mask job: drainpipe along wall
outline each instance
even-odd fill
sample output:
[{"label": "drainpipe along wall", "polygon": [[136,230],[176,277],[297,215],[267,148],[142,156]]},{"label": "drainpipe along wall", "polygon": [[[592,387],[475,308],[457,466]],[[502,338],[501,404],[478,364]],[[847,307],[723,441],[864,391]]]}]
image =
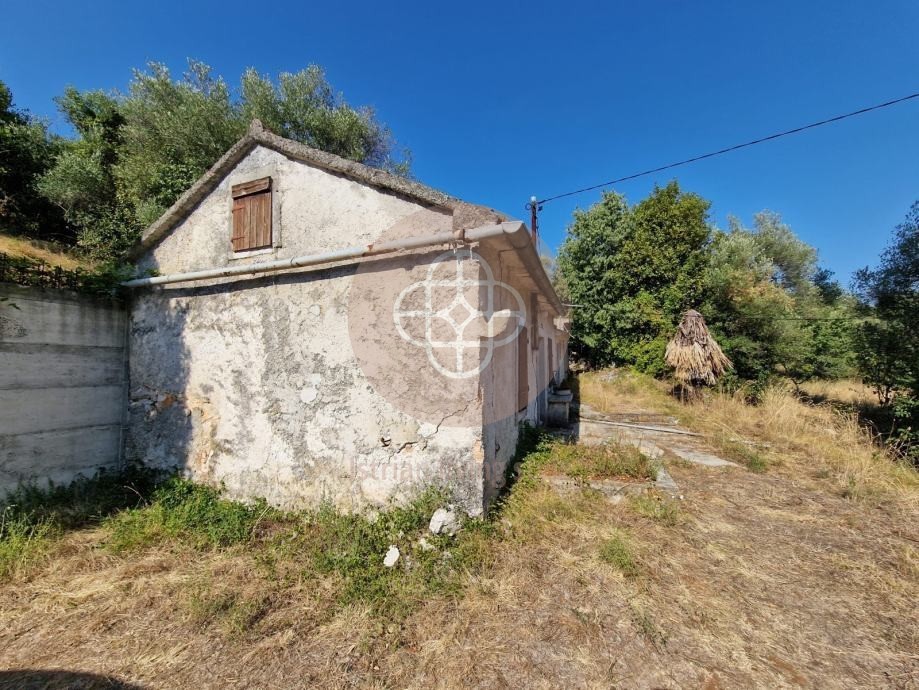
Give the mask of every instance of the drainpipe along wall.
[{"label": "drainpipe along wall", "polygon": [[[358,259],[398,252],[447,244],[470,243],[492,238],[507,237],[518,251],[530,243],[526,227],[520,222],[506,222],[480,227],[458,233],[444,232],[428,236],[410,238],[376,244],[354,246],[317,254],[303,255],[291,258],[241,266],[214,268],[188,272],[128,280],[121,284],[125,287],[136,288],[265,273],[271,273],[298,268],[307,268],[332,263],[346,262],[352,263]],[[540,263],[539,269],[545,278],[544,271]]]}]

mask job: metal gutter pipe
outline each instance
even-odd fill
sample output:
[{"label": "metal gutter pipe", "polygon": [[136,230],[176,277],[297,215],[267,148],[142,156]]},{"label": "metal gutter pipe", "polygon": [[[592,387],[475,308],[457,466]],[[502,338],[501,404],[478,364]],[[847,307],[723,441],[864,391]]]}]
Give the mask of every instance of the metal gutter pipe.
[{"label": "metal gutter pipe", "polygon": [[566,311],[557,298],[527,231],[526,226],[518,221],[493,224],[458,232],[443,232],[427,236],[408,238],[374,244],[354,246],[326,252],[258,263],[216,268],[129,280],[120,284],[125,287],[135,288],[266,273],[346,261],[409,250],[448,244],[471,243],[489,239],[503,237],[517,250],[532,277],[551,301],[558,314],[563,315]]},{"label": "metal gutter pipe", "polygon": [[[466,241],[469,231],[460,234],[450,231],[422,237],[415,237],[375,244],[354,246],[326,252],[258,263],[208,269],[167,275],[133,279],[120,284],[125,287],[143,287],[204,280],[272,272],[356,259],[401,251]],[[503,223],[501,224],[477,228],[478,233],[476,239],[506,235],[505,225],[517,227],[520,223]]]},{"label": "metal gutter pipe", "polygon": [[516,251],[526,267],[528,272],[559,316],[567,315],[567,310],[558,298],[536,248],[525,225],[519,222],[507,222],[492,226],[488,226],[467,230],[465,234],[466,241],[474,241],[501,236],[501,232],[495,231],[499,228],[503,229],[503,235]]}]

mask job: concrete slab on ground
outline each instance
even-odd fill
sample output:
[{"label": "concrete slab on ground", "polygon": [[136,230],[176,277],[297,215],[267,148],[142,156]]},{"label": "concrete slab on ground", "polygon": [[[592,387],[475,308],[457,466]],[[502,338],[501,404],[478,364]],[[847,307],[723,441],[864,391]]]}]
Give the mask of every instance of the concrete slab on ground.
[{"label": "concrete slab on ground", "polygon": [[652,415],[643,411],[628,414],[622,413],[615,416],[607,415],[582,404],[574,435],[580,444],[593,445],[612,442],[632,445],[650,457],[657,459],[670,454],[692,463],[712,467],[738,467],[736,463],[718,456],[699,435],[679,426],[674,419],[659,415],[654,418],[654,424],[642,423],[632,426],[618,420],[627,417],[650,420]]}]

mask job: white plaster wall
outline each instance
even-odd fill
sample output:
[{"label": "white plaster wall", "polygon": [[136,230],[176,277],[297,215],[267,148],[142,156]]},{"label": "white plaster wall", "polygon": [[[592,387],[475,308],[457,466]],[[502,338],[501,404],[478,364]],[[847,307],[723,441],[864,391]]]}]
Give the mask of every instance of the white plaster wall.
[{"label": "white plaster wall", "polygon": [[[347,266],[318,272],[293,272],[243,280],[185,284],[135,293],[130,326],[131,390],[129,456],[161,466],[179,466],[194,478],[225,485],[231,495],[242,498],[263,497],[276,505],[295,509],[327,499],[348,509],[405,497],[427,484],[447,485],[470,513],[481,512],[484,502],[482,424],[463,427],[422,423],[401,411],[370,385],[357,363],[348,324],[349,294],[355,268]],[[392,226],[414,214],[427,213],[433,226],[449,224],[449,215],[289,159],[273,151],[258,147],[176,228],[145,256],[140,265],[163,274],[247,262],[259,262],[372,242]],[[282,242],[273,252],[239,260],[230,259],[229,186],[248,170],[261,171],[272,168]]]}]

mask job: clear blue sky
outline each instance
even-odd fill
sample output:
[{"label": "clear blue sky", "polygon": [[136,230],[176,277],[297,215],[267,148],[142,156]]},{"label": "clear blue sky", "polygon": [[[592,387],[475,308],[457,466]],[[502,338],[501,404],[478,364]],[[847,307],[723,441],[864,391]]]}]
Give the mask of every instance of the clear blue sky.
[{"label": "clear blue sky", "polygon": [[[414,173],[422,182],[525,219],[524,205],[531,194],[543,197],[596,183],[919,90],[919,4],[913,0],[846,1],[514,3],[248,2],[30,2],[6,3],[0,28],[0,78],[12,87],[16,104],[62,125],[51,100],[70,83],[81,89],[125,89],[132,68],[157,59],[181,73],[189,56],[209,63],[233,84],[247,65],[272,74],[318,63],[352,104],[372,104],[400,141],[414,151]],[[730,213],[750,224],[754,212],[767,208],[779,211],[799,235],[819,248],[821,260],[846,283],[853,270],[874,260],[919,193],[919,100],[904,105],[618,187],[632,202],[671,178],[713,201],[713,221],[723,228]],[[560,244],[574,208],[596,202],[597,192],[547,205],[542,215],[543,238],[553,248]]]}]

